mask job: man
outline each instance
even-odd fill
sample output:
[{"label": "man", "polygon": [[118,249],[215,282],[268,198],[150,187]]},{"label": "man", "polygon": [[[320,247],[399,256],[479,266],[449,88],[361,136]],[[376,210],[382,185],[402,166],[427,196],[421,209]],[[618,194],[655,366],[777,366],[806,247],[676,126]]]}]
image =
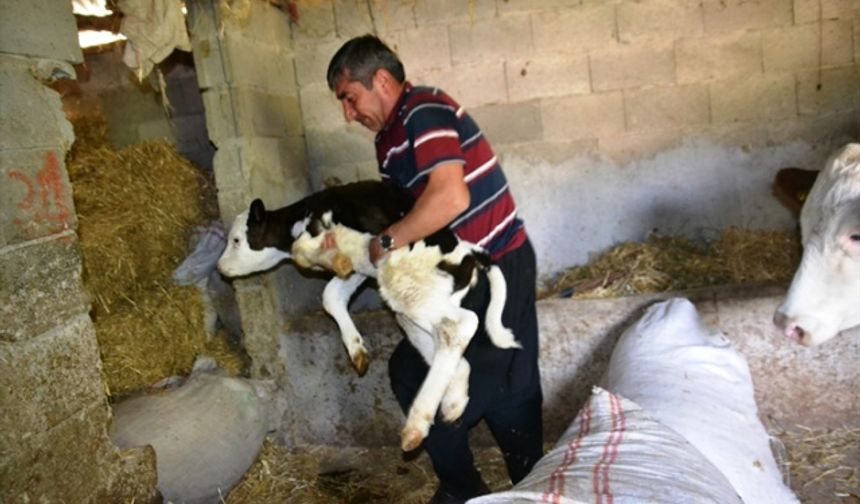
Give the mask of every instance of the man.
[{"label": "man", "polygon": [[[538,335],[535,305],[536,275],[535,256],[502,171],[489,144],[474,121],[454,100],[438,89],[414,86],[406,80],[403,66],[397,55],[375,36],[367,35],[348,40],[332,58],[327,73],[328,84],[341,103],[346,122],[355,120],[376,133],[375,144],[382,181],[405,189],[415,197],[414,209],[371,241],[370,254],[374,264],[394,249],[424,238],[447,225],[462,239],[481,245],[501,268],[506,279],[508,295],[502,320],[523,346],[520,350],[502,350],[493,346],[483,328],[490,291],[485,277],[464,299],[461,305],[476,312],[481,319],[480,328],[464,353],[471,366],[468,406],[459,420],[449,425],[437,418],[423,444],[441,484],[430,503],[457,503],[490,491],[474,466],[467,432],[483,418],[501,448],[511,480],[515,483],[522,479],[542,455],[542,399],[538,363]],[[389,361],[390,384],[402,409],[407,412],[429,368],[406,338],[396,348]]]}]

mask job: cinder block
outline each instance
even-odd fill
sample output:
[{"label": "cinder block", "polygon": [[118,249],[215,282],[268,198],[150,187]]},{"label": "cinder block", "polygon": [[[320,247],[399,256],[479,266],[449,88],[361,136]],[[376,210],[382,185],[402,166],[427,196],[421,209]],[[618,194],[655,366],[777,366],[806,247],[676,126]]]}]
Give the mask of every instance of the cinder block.
[{"label": "cinder block", "polygon": [[616,43],[616,25],[615,6],[608,4],[599,4],[555,11],[542,11],[532,16],[533,34],[535,48],[538,54],[544,54],[549,51],[582,51],[605,48],[612,46]]},{"label": "cinder block", "polygon": [[484,135],[494,147],[501,144],[522,142],[537,141],[543,138],[540,106],[537,100],[510,104],[498,104],[475,108],[469,111],[473,118],[479,125]]},{"label": "cinder block", "polygon": [[844,113],[852,108],[857,109],[860,98],[860,65],[854,65],[843,67],[807,72],[798,74],[797,85],[799,112],[801,116],[819,116]]},{"label": "cinder block", "polygon": [[2,82],[2,105],[0,105],[0,150],[21,148],[44,147],[54,148],[59,146],[66,150],[72,145],[74,137],[73,129],[62,111],[62,104],[58,93],[44,85],[31,74],[31,67],[34,62],[0,55],[0,82]]},{"label": "cinder block", "polygon": [[588,94],[591,90],[591,86],[588,55],[584,53],[573,53],[575,54],[548,56],[537,56],[530,58],[508,60],[505,65],[506,75],[509,97],[512,102],[524,101],[529,99],[577,94]]},{"label": "cinder block", "polygon": [[496,16],[496,2],[492,0],[474,0],[467,2],[460,0],[418,0],[415,4],[415,18],[418,26],[465,21],[471,23],[492,18]]},{"label": "cinder block", "polygon": [[722,81],[711,84],[710,90],[712,123],[719,124],[752,121],[772,121],[795,117],[797,112],[794,77],[790,74],[776,74]]},{"label": "cinder block", "polygon": [[5,363],[0,370],[0,389],[5,412],[0,421],[0,452],[9,453],[15,450],[21,440],[54,427],[76,413],[84,405],[103,400],[104,391],[100,373],[101,364],[95,334],[91,320],[86,314],[82,314],[36,338],[0,347],[0,362]]},{"label": "cinder block", "polygon": [[411,79],[412,74],[421,69],[446,68],[451,66],[452,60],[448,31],[442,29],[438,26],[431,26],[408,30],[403,30],[389,34],[386,41],[399,56],[404,65],[407,79]]},{"label": "cinder block", "polygon": [[449,26],[449,38],[456,42],[451,45],[451,51],[452,61],[454,65],[484,62],[509,58],[525,57],[533,52],[530,17],[526,15],[514,15],[500,18],[472,23],[460,23]]},{"label": "cinder block", "polygon": [[323,130],[340,128],[346,123],[342,105],[325,83],[318,82],[304,86],[301,91],[301,108],[305,128]]},{"label": "cinder block", "polygon": [[210,137],[217,145],[225,139],[238,136],[255,136],[274,137],[297,136],[303,134],[303,128],[298,98],[294,96],[270,94],[250,88],[241,88],[225,89],[211,89],[203,93],[203,101],[206,109],[207,127]]},{"label": "cinder block", "polygon": [[852,26],[851,21],[826,21],[821,24],[817,23],[763,31],[763,58],[765,71],[776,71],[793,70],[850,64],[853,59]]},{"label": "cinder block", "polygon": [[679,128],[699,124],[707,124],[710,120],[710,113],[709,94],[707,84],[647,89],[628,92],[625,97],[626,123],[628,129],[633,131],[654,129],[655,124],[664,129]]},{"label": "cinder block", "polygon": [[253,361],[251,375],[255,378],[269,378],[284,375],[284,362],[279,356],[279,339],[282,322],[278,309],[278,303],[273,297],[269,277],[276,276],[275,272],[268,274],[241,280],[233,280],[243,322],[244,345],[247,352]]},{"label": "cinder block", "polygon": [[661,86],[674,84],[675,78],[675,65],[673,48],[671,44],[661,43],[659,44],[643,44],[632,47],[621,47],[601,51],[596,49],[590,53],[591,78],[594,91],[604,91],[645,86]]},{"label": "cinder block", "polygon": [[23,245],[0,249],[0,317],[3,321],[0,331],[0,341],[9,342],[32,339],[64,323],[73,317],[89,311],[89,301],[85,298],[81,277],[81,261],[79,248],[74,234],[69,231],[54,239],[33,241]]},{"label": "cinder block", "polygon": [[310,42],[335,36],[336,32],[333,0],[319,0],[321,1],[305,2],[298,4],[298,13],[299,19],[297,24],[293,25],[293,40],[297,42]]},{"label": "cinder block", "polygon": [[644,0],[637,2],[623,2],[617,7],[618,27],[618,37],[623,44],[643,40],[672,40],[682,37],[693,37],[700,36],[703,32],[703,17],[701,4],[700,0]]},{"label": "cinder block", "polygon": [[742,0],[703,0],[705,33],[712,34],[792,25],[793,20],[793,9],[792,0],[761,0],[753,2]]},{"label": "cinder block", "polygon": [[503,15],[515,12],[538,12],[553,9],[576,8],[582,4],[581,0],[507,0],[502,2],[498,2],[498,14]]},{"label": "cinder block", "polygon": [[491,62],[471,65],[462,65],[455,67],[440,69],[429,69],[417,72],[412,77],[415,84],[439,87],[447,93],[461,105],[468,108],[493,103],[501,103],[508,100],[505,78],[504,62]]},{"label": "cinder block", "polygon": [[[128,461],[121,461],[118,453],[106,435],[106,426],[109,421],[108,409],[104,399],[78,404],[83,408],[49,431],[17,439],[13,451],[5,451],[0,468],[0,499],[4,502],[126,502],[129,498],[137,496],[154,496],[155,472],[154,451],[147,457],[135,456],[136,474],[125,473],[124,482],[129,486],[123,489],[113,485],[121,470],[129,470]],[[107,501],[94,500],[95,496],[110,493],[115,500]]]},{"label": "cinder block", "polygon": [[334,9],[336,25],[336,33],[339,38],[347,39],[365,34],[374,32],[373,19],[371,15],[371,10],[367,2],[356,0],[334,0]]},{"label": "cinder block", "polygon": [[213,34],[209,36],[192,37],[192,50],[194,58],[195,69],[199,85],[201,89],[209,89],[214,87],[226,85],[228,81],[228,73],[224,66],[224,58],[222,54],[223,48],[216,36]]},{"label": "cinder block", "polygon": [[372,133],[366,130],[361,126],[354,123],[350,126],[345,126],[337,130],[324,130],[308,129],[306,138],[307,144],[308,162],[312,173],[323,166],[327,167],[366,161],[376,161],[375,151]]},{"label": "cinder block", "polygon": [[412,29],[416,28],[415,11],[414,12],[415,2],[374,2],[367,3],[371,9],[376,31],[383,34],[389,32],[407,29]]},{"label": "cinder block", "polygon": [[[261,42],[276,45],[282,45],[285,49],[291,46],[291,31],[289,14],[267,2],[223,2],[218,4],[220,25],[216,29],[225,34],[238,33]],[[330,12],[332,6],[329,2],[305,2],[300,9],[300,15],[304,13],[308,4],[314,5],[309,10],[321,3],[325,4]]]},{"label": "cinder block", "polygon": [[[246,174],[249,168],[245,166],[242,157],[239,140],[233,139],[223,141],[219,144],[213,158],[213,169],[220,199],[220,194],[224,192],[238,191],[242,193],[247,193],[247,185],[248,175]],[[221,205],[222,215],[225,215],[225,207]],[[236,214],[230,214],[231,217]]]},{"label": "cinder block", "polygon": [[296,44],[295,51],[295,63],[298,85],[303,86],[314,83],[326,83],[328,66],[336,51],[348,40],[344,38],[324,41],[312,41],[309,43]]},{"label": "cinder block", "polygon": [[794,22],[798,24],[815,21],[822,19],[850,19],[853,12],[858,12],[856,0],[793,0]]},{"label": "cinder block", "polygon": [[543,122],[544,139],[554,141],[567,141],[591,138],[601,138],[625,131],[623,104],[623,96],[621,92],[609,92],[596,94],[559,98],[545,99],[541,100],[541,115]]},{"label": "cinder block", "polygon": [[300,137],[289,137],[285,139],[254,138],[243,141],[242,149],[249,175],[248,186],[251,197],[263,197],[268,204],[276,206],[283,206],[300,198],[309,193],[309,174],[304,139]]},{"label": "cinder block", "polygon": [[226,36],[223,43],[227,53],[227,60],[229,80],[231,85],[239,87],[253,87],[274,94],[294,96],[298,96],[298,87],[294,64],[294,58],[292,50],[270,42],[263,42],[243,36]]},{"label": "cinder block", "polygon": [[23,150],[15,149],[0,149],[0,247],[66,232],[77,227],[77,221],[73,203],[72,190],[64,162],[65,152],[60,148]]},{"label": "cinder block", "polygon": [[761,35],[757,32],[740,34],[689,39],[682,39],[677,42],[675,58],[678,84],[685,84],[717,79],[728,79],[755,74],[762,73],[762,58]]},{"label": "cinder block", "polygon": [[[46,0],[34,2],[3,1],[0,5],[0,53],[24,55],[34,57],[42,57],[78,63],[84,61],[77,37],[77,27],[70,3],[64,0]],[[4,89],[4,100],[8,97]]]}]

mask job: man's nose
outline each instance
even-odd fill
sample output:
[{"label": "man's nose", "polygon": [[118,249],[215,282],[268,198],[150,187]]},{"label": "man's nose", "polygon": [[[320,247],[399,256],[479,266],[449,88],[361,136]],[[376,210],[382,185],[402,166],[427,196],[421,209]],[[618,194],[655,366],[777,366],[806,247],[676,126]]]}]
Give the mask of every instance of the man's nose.
[{"label": "man's nose", "polygon": [[346,102],[343,102],[343,112],[345,120],[348,123],[355,119],[356,115],[356,111],[352,105]]}]

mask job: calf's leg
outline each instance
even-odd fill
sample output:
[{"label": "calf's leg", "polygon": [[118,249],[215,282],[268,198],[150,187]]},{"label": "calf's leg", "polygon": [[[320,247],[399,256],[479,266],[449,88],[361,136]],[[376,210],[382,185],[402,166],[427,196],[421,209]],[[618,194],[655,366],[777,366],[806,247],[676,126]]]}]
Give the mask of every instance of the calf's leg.
[{"label": "calf's leg", "polygon": [[323,291],[323,304],[325,311],[335,319],[341,334],[342,340],[349,354],[352,363],[359,376],[364,376],[368,368],[370,359],[361,336],[348,312],[348,304],[352,295],[365,280],[365,276],[356,273],[344,279],[336,277],[329,281]]}]

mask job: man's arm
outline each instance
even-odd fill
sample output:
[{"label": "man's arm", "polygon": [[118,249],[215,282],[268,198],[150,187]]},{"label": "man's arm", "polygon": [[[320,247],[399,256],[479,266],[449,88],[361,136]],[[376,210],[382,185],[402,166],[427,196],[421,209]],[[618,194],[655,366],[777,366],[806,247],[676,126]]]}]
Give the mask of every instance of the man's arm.
[{"label": "man's arm", "polygon": [[[393,249],[424,238],[446,226],[470,206],[470,194],[464,179],[462,164],[453,163],[440,166],[431,172],[426,188],[418,199],[410,212],[401,220],[393,224],[383,232],[393,238]],[[370,259],[375,264],[386,252],[377,240],[372,240],[370,246]]]}]

